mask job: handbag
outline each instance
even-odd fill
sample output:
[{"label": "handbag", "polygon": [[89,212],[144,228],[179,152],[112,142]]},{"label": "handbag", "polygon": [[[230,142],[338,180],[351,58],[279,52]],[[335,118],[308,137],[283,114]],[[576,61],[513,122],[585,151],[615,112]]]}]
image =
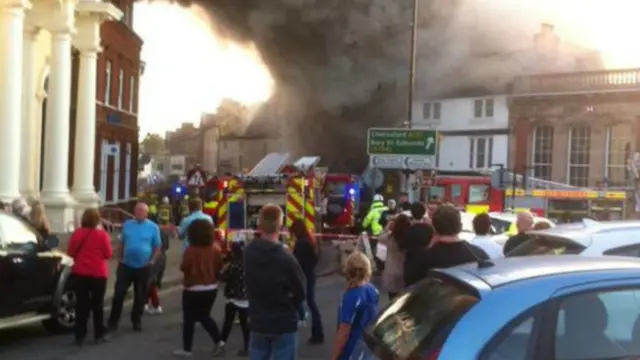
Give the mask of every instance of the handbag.
[{"label": "handbag", "polygon": [[[75,256],[72,258],[75,260],[81,252],[85,244],[90,235],[93,233],[93,229],[85,235],[78,246]],[[77,286],[77,278],[72,272],[67,280],[66,286],[70,289],[75,290]]]}]

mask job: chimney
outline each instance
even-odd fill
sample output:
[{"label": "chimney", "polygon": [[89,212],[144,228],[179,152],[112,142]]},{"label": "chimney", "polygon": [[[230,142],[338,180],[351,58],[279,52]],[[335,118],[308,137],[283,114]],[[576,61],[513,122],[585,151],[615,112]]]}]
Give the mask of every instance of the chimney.
[{"label": "chimney", "polygon": [[557,51],[560,41],[558,37],[554,32],[554,25],[549,23],[542,23],[541,25],[540,32],[534,36],[534,47],[537,52],[544,54],[548,56],[554,56]]}]

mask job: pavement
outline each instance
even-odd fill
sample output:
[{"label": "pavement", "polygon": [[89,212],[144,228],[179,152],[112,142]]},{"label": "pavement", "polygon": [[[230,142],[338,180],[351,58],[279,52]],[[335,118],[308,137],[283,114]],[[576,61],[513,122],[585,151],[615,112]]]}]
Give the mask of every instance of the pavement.
[{"label": "pavement", "polygon": [[[165,314],[154,316],[148,316],[143,319],[143,333],[134,333],[126,320],[128,316],[128,307],[125,311],[120,329],[108,343],[99,345],[89,344],[81,348],[73,347],[72,342],[72,335],[53,336],[36,326],[13,330],[10,337],[0,331],[0,359],[5,360],[80,360],[84,359],[99,360],[117,360],[172,359],[172,351],[181,347],[181,326],[182,322],[181,303],[181,287],[175,287],[161,291],[161,299]],[[300,329],[299,359],[308,360],[317,360],[330,358],[331,350],[337,325],[337,308],[344,285],[343,279],[335,275],[319,279],[317,286],[317,301],[321,311],[325,334],[325,343],[321,345],[310,345],[305,342],[310,336],[310,327],[304,327]],[[197,325],[194,343],[194,359],[208,359],[212,357],[212,344],[205,331]],[[226,359],[242,359],[234,355],[241,346],[242,340],[239,324],[235,326],[228,341]],[[221,328],[223,318],[224,302],[222,297],[217,297],[212,315]],[[386,302],[386,296],[381,294],[381,302]]]}]

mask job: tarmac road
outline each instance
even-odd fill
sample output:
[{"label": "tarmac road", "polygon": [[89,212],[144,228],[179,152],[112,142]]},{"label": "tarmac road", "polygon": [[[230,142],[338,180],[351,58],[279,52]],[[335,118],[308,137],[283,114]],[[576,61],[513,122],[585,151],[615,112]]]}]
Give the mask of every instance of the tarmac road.
[{"label": "tarmac road", "polygon": [[[0,332],[0,360],[60,360],[64,359],[75,360],[87,359],[96,360],[119,360],[172,359],[172,351],[181,346],[181,287],[174,287],[164,290],[161,296],[165,314],[158,316],[148,316],[143,319],[143,333],[134,333],[128,323],[128,308],[124,311],[119,332],[106,344],[98,345],[89,344],[81,348],[73,347],[71,335],[52,336],[48,334],[38,325]],[[322,315],[326,337],[324,345],[310,345],[306,343],[310,335],[310,327],[300,329],[299,359],[326,359],[330,357],[331,347],[336,328],[338,302],[344,287],[342,279],[336,276],[318,279],[317,299]],[[197,325],[193,359],[212,358],[211,346],[204,330]],[[234,354],[241,345],[241,335],[238,324],[231,334],[225,359],[241,359]],[[222,326],[224,301],[219,295],[214,306],[213,315],[219,326]],[[381,300],[386,300],[386,296],[381,293]]]}]

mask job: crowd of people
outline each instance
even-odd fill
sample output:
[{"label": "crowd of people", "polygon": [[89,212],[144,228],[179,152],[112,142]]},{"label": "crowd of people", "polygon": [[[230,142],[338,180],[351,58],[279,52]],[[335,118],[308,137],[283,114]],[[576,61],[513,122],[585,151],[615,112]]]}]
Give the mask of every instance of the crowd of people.
[{"label": "crowd of people", "polygon": [[[302,220],[295,221],[288,230],[294,241],[291,249],[280,240],[283,227],[283,211],[279,206],[267,205],[260,210],[256,236],[252,239],[238,237],[228,246],[218,241],[213,220],[203,212],[201,199],[190,199],[190,214],[182,219],[176,233],[182,241],[182,258],[180,268],[183,274],[182,309],[183,313],[182,346],[172,354],[183,357],[192,356],[195,324],[199,322],[211,338],[214,356],[226,354],[226,343],[238,318],[244,344],[236,354],[256,359],[296,359],[298,347],[298,329],[310,314],[311,334],[308,344],[323,344],[325,339],[322,317],[315,298],[316,268],[319,257],[319,245]],[[81,346],[86,342],[88,317],[93,316],[95,343],[105,342],[118,329],[126,293],[133,286],[134,299],[130,319],[134,331],[141,331],[145,305],[149,314],[161,314],[157,291],[168,248],[168,238],[150,218],[148,206],[140,202],[135,209],[135,218],[123,223],[121,242],[112,249],[110,235],[101,229],[99,212],[94,209],[85,210],[80,225],[71,237],[67,253],[76,260],[72,270],[74,288],[78,299],[75,344]],[[367,257],[358,253],[348,259],[346,269],[347,287],[338,310],[340,322],[332,359],[350,359],[359,349],[364,328],[377,313],[378,292],[370,283],[371,265]],[[103,308],[109,270],[107,263],[113,256],[118,264],[110,313],[105,322]],[[221,331],[211,313],[221,284],[225,303]]]},{"label": "crowd of people", "polygon": [[[472,223],[475,236],[468,241],[461,238],[462,224],[461,211],[453,205],[439,202],[433,206],[427,206],[419,202],[409,204],[401,199],[402,206],[396,206],[395,200],[390,200],[386,206],[379,205],[384,201],[380,195],[373,199],[380,204],[372,207],[368,216],[369,222],[365,219],[366,230],[372,235],[377,237],[374,247],[380,242],[385,250],[381,285],[391,299],[406,288],[425,278],[431,269],[451,267],[471,262],[479,262],[502,257],[529,239],[529,230],[541,230],[551,226],[544,221],[534,225],[534,216],[529,212],[519,212],[516,217],[517,234],[509,237],[503,247],[491,239],[492,221],[488,213],[481,213],[474,216]],[[373,226],[373,221],[378,221],[377,226]]]},{"label": "crowd of people", "polygon": [[[180,268],[183,274],[182,313],[182,346],[173,355],[192,356],[195,324],[200,323],[210,336],[214,355],[221,356],[226,353],[226,344],[237,317],[244,342],[236,354],[258,360],[279,359],[297,359],[298,329],[310,316],[311,326],[310,344],[322,344],[325,340],[322,316],[315,300],[316,268],[319,258],[319,245],[302,220],[294,221],[288,231],[294,240],[291,249],[281,241],[284,213],[278,205],[266,205],[260,210],[255,237],[238,237],[228,246],[217,238],[214,220],[202,211],[202,201],[196,197],[189,202],[190,215],[184,217],[176,231],[182,242],[182,258]],[[133,286],[134,299],[130,319],[134,331],[142,331],[143,314],[162,314],[158,293],[166,264],[169,237],[149,216],[149,207],[143,203],[137,203],[133,218],[123,224],[120,242],[113,249],[110,235],[102,227],[98,209],[86,209],[79,225],[70,238],[67,254],[74,259],[71,282],[77,297],[75,344],[82,346],[87,336],[87,323],[92,314],[94,342],[106,342],[111,334],[118,330],[126,293]],[[478,214],[472,221],[476,235],[470,242],[459,238],[462,225],[460,210],[444,203],[431,208],[419,202],[409,203],[405,197],[383,204],[382,196],[376,196],[363,225],[386,249],[381,285],[391,300],[408,287],[425,278],[429,269],[442,268],[499,257],[527,240],[527,232],[534,228],[534,217],[526,211],[517,215],[518,234],[509,238],[503,248],[490,240],[491,220],[488,214]],[[379,291],[371,284],[372,270],[370,259],[362,253],[355,252],[347,258],[344,268],[345,287],[338,309],[338,327],[333,346],[331,360],[359,359],[364,353],[362,337],[364,330],[378,314]],[[44,238],[50,234],[50,227],[41,203],[16,200],[7,210],[29,222]],[[105,323],[103,309],[109,271],[108,262],[113,256],[118,264],[110,313]],[[225,303],[221,331],[211,313],[221,284]]]}]

